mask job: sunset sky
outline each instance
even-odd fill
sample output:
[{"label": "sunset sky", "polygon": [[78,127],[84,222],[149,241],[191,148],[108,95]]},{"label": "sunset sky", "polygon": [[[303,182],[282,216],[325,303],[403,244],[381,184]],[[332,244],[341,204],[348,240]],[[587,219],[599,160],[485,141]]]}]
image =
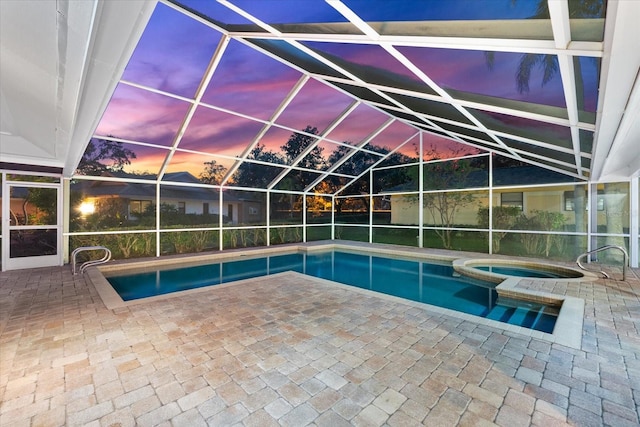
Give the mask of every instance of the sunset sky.
[{"label": "sunset sky", "polygon": [[[128,85],[129,82],[192,100],[204,73],[222,37],[221,33],[159,2],[96,131],[96,136],[112,136],[158,147],[127,144],[138,156],[129,170],[157,173],[190,106],[189,102]],[[198,107],[177,148],[207,154],[176,153],[167,171],[187,170],[198,176],[205,161],[214,160],[230,168],[234,159],[214,156],[240,156],[304,74],[236,40],[231,40],[202,98],[202,103],[218,108]],[[522,54],[497,51],[492,69],[488,67],[485,52],[479,50],[439,49],[420,47],[398,47],[399,51],[442,88],[488,96],[564,108],[565,103],[560,73],[542,86],[542,68],[533,68],[529,92],[518,93],[514,77]],[[422,1],[401,1],[344,0],[345,4],[367,21],[403,21],[463,19],[508,19],[525,18],[534,14],[538,1],[513,0],[446,0]],[[268,149],[278,151],[293,132],[310,125],[318,128],[320,135],[353,102],[353,98],[310,78],[261,141]],[[234,0],[233,2],[263,21],[271,23],[346,22],[345,18],[324,1],[274,0],[270,1]],[[326,55],[380,70],[412,85],[423,85],[425,93],[433,93],[418,77],[379,46],[305,41],[304,45]],[[325,157],[337,146],[330,141],[357,145],[386,121],[389,116],[361,103],[336,129],[326,135],[327,141],[322,143]],[[190,0],[182,3],[224,24],[239,24],[249,22],[222,5],[212,1]],[[371,144],[393,148],[416,133],[417,129],[397,122],[380,134]],[[595,111],[597,82],[596,67],[590,58],[582,62],[586,111]],[[459,144],[437,136],[428,134],[426,146],[439,145],[445,154]],[[568,128],[557,129],[544,124],[545,132],[565,139]],[[527,128],[526,119],[506,117],[503,122],[520,123]],[[409,155],[415,155],[415,148],[410,143],[401,151]],[[491,120],[503,121],[498,115],[492,115]]]}]

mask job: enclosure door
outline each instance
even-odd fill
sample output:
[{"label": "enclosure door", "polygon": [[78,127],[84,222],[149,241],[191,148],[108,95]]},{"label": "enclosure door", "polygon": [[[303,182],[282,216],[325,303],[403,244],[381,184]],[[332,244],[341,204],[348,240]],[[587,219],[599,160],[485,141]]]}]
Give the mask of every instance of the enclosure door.
[{"label": "enclosure door", "polygon": [[61,205],[61,185],[57,183],[49,183],[18,181],[3,181],[2,214],[2,271],[29,268],[62,265],[62,248]]}]

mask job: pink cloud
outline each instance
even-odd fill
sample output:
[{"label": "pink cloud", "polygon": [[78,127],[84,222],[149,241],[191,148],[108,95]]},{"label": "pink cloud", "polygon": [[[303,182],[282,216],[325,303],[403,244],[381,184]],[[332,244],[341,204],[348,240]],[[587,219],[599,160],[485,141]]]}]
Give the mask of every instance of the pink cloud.
[{"label": "pink cloud", "polygon": [[[403,123],[396,121],[387,128],[371,142],[367,145],[371,145],[379,147],[384,147],[390,150],[394,149],[413,135],[417,134],[417,130]],[[408,155],[415,156],[415,152],[411,143],[408,143],[399,151]]]},{"label": "pink cloud", "polygon": [[340,115],[353,100],[352,98],[337,91],[320,82],[313,80],[309,80],[276,121],[280,125],[287,126],[297,130],[302,130],[308,125],[319,128],[318,129],[321,134],[330,123]]},{"label": "pink cloud", "polygon": [[239,156],[255,137],[263,126],[261,122],[254,121],[201,106],[196,111],[180,143],[181,148],[235,156]]},{"label": "pink cloud", "polygon": [[154,88],[188,97],[193,97],[204,72],[221,37],[219,32],[164,5],[159,2],[135,50],[122,78]]},{"label": "pink cloud", "polygon": [[203,97],[203,102],[262,119],[268,119],[273,113],[277,107],[285,98],[302,74],[279,62],[236,41],[232,41],[225,52]]},{"label": "pink cloud", "polygon": [[333,131],[329,133],[328,138],[340,142],[348,142],[357,145],[390,118],[387,115],[363,104],[362,104],[346,117],[344,121],[337,126]]},{"label": "pink cloud", "polygon": [[187,153],[179,151],[176,151],[173,156],[167,168],[167,172],[179,172],[186,171],[197,177],[205,170],[205,162],[214,161],[218,164],[223,166],[228,170],[233,164],[235,160],[231,160],[214,156],[204,156],[200,154]]},{"label": "pink cloud", "polygon": [[168,97],[121,84],[117,88],[96,130],[97,135],[109,135],[120,138],[167,146],[171,144],[182,122],[189,107],[188,103]]},{"label": "pink cloud", "polygon": [[523,93],[519,93],[516,86],[516,76],[521,53],[494,52],[494,61],[492,69],[488,65],[485,51],[472,51],[408,47],[403,47],[398,49],[420,68],[426,75],[443,88],[451,88],[456,90],[528,102],[564,107],[565,103],[561,79],[559,73],[549,82],[542,86],[542,69],[538,67],[533,68],[529,85],[531,91]]}]

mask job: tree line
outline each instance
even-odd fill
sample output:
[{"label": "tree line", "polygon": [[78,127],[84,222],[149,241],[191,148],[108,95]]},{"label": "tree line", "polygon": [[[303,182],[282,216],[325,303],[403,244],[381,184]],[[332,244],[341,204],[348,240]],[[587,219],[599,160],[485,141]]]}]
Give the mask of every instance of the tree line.
[{"label": "tree line", "polygon": [[[292,165],[303,153],[307,152],[289,173],[280,180],[277,189],[284,190],[303,190],[319,178],[319,173],[341,160],[355,149],[344,145],[338,145],[335,150],[325,157],[324,148],[315,144],[320,137],[317,127],[308,125],[300,132],[294,132],[284,144],[280,146],[280,152],[268,148],[262,143],[257,143],[233,174],[226,179],[226,183],[239,187],[252,188],[265,188],[284,170],[281,166]],[[121,173],[137,158],[136,153],[118,141],[94,138],[90,141],[77,169],[77,173],[85,175],[100,175],[104,173]],[[391,152],[389,147],[370,146],[366,148],[371,152],[358,151],[343,162],[338,170],[343,175],[357,176]],[[369,179],[359,180],[353,183],[351,191],[357,194],[363,194],[401,184],[415,178],[399,170],[388,174],[373,188],[369,188]],[[205,161],[198,178],[203,184],[221,185],[229,170],[215,160]],[[352,178],[330,175],[317,185],[317,192],[332,194],[350,182]],[[418,158],[399,153],[393,153],[385,160],[390,164],[404,164],[416,162]],[[145,175],[145,172],[129,172],[133,175]],[[352,145],[349,141],[344,144]]]}]

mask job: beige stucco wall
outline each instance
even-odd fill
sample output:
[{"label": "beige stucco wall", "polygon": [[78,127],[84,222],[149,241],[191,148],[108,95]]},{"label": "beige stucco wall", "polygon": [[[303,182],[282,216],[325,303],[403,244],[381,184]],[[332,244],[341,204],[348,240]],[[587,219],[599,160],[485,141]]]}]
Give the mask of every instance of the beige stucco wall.
[{"label": "beige stucco wall", "polygon": [[[523,213],[528,216],[532,215],[533,211],[537,210],[564,213],[566,226],[575,224],[575,212],[564,210],[565,206],[564,193],[568,191],[573,191],[574,186],[559,186],[550,188],[545,187],[525,189],[523,193]],[[417,198],[408,198],[398,195],[391,195],[391,224],[411,225],[418,224],[418,207]],[[487,206],[488,199],[484,196],[476,197],[476,202],[461,208],[455,217],[454,224],[477,226],[477,211],[480,206]],[[607,207],[613,206],[612,199],[623,197],[627,201],[622,203],[623,207],[628,205],[628,194],[607,194],[597,196],[604,198],[604,210],[599,210],[597,214],[598,224],[607,224]],[[424,209],[424,224],[439,224],[440,220],[435,221],[428,209]],[[493,206],[501,206],[501,190],[493,190]],[[627,210],[622,215],[623,226],[628,228],[629,218]],[[517,192],[519,189],[510,189],[503,192]],[[587,220],[587,213],[585,210],[584,215],[585,225]]]},{"label": "beige stucco wall", "polygon": [[[419,223],[418,212],[418,208],[419,204],[417,199],[408,198],[403,196],[391,196],[391,224],[415,225]],[[472,203],[461,208],[456,212],[453,223],[461,225],[477,225],[477,215],[478,209],[482,206],[488,206],[488,199],[485,195],[475,196]],[[423,213],[424,224],[442,224],[437,212],[433,212],[439,217],[434,218],[432,211],[424,207]]]}]

